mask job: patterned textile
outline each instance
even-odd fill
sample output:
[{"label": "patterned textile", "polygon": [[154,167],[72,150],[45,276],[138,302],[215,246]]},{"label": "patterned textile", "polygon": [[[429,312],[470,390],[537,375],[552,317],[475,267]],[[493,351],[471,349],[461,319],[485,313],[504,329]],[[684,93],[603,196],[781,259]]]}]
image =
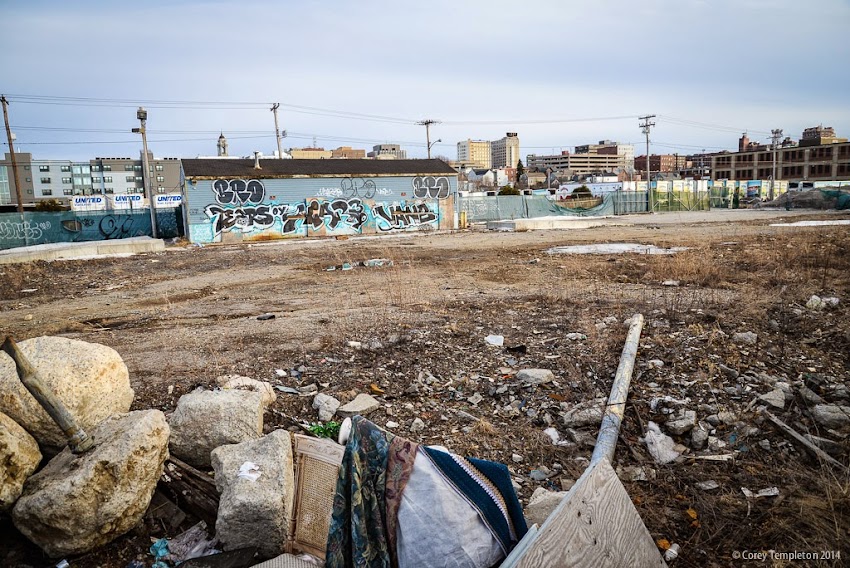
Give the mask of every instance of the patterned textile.
[{"label": "patterned textile", "polygon": [[480,516],[507,555],[515,545],[527,532],[527,528],[522,509],[512,485],[509,471],[505,465],[493,462],[471,458],[464,458],[428,447],[422,447],[426,454],[437,467],[449,483],[478,511]]},{"label": "patterned textile", "polygon": [[352,420],[352,429],[345,451],[338,478],[326,552],[326,566],[330,568],[356,567],[383,568],[395,566],[395,531],[398,502],[412,470],[417,445],[386,432],[361,416],[354,416]]},{"label": "patterned textile", "polygon": [[387,532],[392,564],[395,568],[398,564],[396,543],[397,537],[398,515],[402,494],[412,473],[417,452],[419,445],[409,440],[396,436],[391,439],[386,474],[386,488]]}]

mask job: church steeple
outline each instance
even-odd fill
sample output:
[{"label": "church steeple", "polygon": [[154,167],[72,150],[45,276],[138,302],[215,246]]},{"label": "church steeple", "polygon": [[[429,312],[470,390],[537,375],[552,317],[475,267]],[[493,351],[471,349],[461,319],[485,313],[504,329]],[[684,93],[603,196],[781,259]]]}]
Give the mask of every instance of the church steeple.
[{"label": "church steeple", "polygon": [[222,132],[219,137],[217,145],[217,155],[221,157],[222,156],[228,156],[228,152],[227,150],[228,144],[225,137]]}]

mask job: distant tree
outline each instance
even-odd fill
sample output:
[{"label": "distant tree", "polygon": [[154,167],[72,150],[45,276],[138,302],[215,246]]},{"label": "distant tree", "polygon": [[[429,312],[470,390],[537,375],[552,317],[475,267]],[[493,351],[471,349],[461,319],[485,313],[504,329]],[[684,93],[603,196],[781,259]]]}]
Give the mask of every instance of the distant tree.
[{"label": "distant tree", "polygon": [[447,157],[443,155],[436,155],[432,158],[440,160],[444,162],[448,163],[451,161],[450,158]]},{"label": "distant tree", "polygon": [[67,210],[68,208],[62,205],[60,201],[56,199],[47,199],[45,200],[39,200],[36,204],[35,211],[46,212],[51,212]]},{"label": "distant tree", "polygon": [[520,195],[520,191],[516,188],[509,184],[502,187],[499,192],[499,195]]},{"label": "distant tree", "polygon": [[592,192],[585,184],[574,189],[571,193],[571,195],[577,198],[587,198],[592,197]]},{"label": "distant tree", "polygon": [[525,170],[521,160],[518,160],[516,167],[516,177],[515,181],[519,184],[522,175],[524,174]]}]

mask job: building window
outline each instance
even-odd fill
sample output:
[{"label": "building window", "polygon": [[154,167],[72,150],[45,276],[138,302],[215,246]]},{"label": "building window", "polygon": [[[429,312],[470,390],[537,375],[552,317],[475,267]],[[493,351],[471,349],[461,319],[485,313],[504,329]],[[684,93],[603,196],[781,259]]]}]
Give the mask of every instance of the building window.
[{"label": "building window", "polygon": [[48,184],[51,183],[51,178],[49,177],[42,177],[41,179],[40,177],[40,182],[44,184]]},{"label": "building window", "polygon": [[155,167],[156,171],[163,171],[164,168],[163,165],[159,164],[158,163]]},{"label": "building window", "polygon": [[141,176],[135,176],[134,180],[136,181],[134,182],[143,182],[143,177]]},{"label": "building window", "polygon": [[133,168],[134,171],[141,171],[142,167],[141,165],[134,165]]},{"label": "building window", "polygon": [[126,182],[135,182],[135,176],[126,176],[125,179]]},{"label": "building window", "polygon": [[164,182],[164,176],[157,176],[156,179],[157,182]]},{"label": "building window", "polygon": [[25,180],[26,182],[30,182],[32,181],[30,177],[26,177]]},{"label": "building window", "polygon": [[112,176],[104,176],[103,179],[104,183],[112,183]]},{"label": "building window", "polygon": [[28,171],[30,170],[30,166],[29,165],[25,165],[24,168],[24,170]]},{"label": "building window", "polygon": [[45,196],[52,196],[52,189],[46,188],[42,190],[42,195]]},{"label": "building window", "polygon": [[101,178],[99,177],[93,177],[92,180],[95,183],[99,183],[101,182]]},{"label": "building window", "polygon": [[133,171],[133,165],[131,164],[126,164],[124,168],[126,172],[127,171]]},{"label": "building window", "polygon": [[164,188],[166,187],[160,186],[157,187],[157,192],[160,193],[165,193],[166,189]]},{"label": "building window", "polygon": [[63,195],[69,196],[73,195],[73,190],[68,188],[63,189]]},{"label": "building window", "polygon": [[102,167],[104,172],[111,172],[112,170],[112,166],[110,165],[105,165]]},{"label": "building window", "polygon": [[72,182],[72,178],[68,177],[62,177],[61,180],[63,184],[71,184]]},{"label": "building window", "polygon": [[112,194],[114,193],[114,189],[111,187],[106,187],[105,189],[105,193],[108,194]]},{"label": "building window", "polygon": [[99,172],[101,171],[101,167],[99,165],[95,165],[91,167],[91,171],[94,172]]},{"label": "building window", "polygon": [[40,165],[39,167],[39,171],[42,172],[49,172],[50,170],[50,166],[48,165]]},{"label": "building window", "polygon": [[71,170],[71,166],[69,165],[64,165],[60,166],[60,171],[63,172],[70,172]]}]

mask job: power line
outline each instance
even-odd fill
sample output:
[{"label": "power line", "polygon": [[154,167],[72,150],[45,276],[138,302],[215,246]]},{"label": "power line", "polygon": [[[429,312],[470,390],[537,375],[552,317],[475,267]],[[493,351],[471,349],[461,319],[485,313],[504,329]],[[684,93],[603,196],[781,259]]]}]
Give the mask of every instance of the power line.
[{"label": "power line", "polygon": [[678,125],[726,132],[748,132],[769,135],[771,132],[735,127],[695,121],[687,119],[682,119],[665,115],[659,115],[658,120],[660,121]]}]

